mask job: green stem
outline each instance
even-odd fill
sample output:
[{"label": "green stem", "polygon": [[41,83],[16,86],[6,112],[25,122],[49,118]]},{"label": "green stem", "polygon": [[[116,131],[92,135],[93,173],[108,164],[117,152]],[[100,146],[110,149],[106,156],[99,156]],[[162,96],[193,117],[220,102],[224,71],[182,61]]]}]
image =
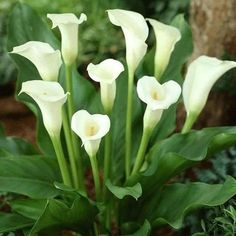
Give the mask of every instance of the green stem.
[{"label": "green stem", "polygon": [[73,150],[73,146],[71,138],[71,134],[70,132],[69,125],[68,121],[67,116],[64,109],[63,110],[63,125],[64,131],[67,147],[71,169],[72,177],[74,186],[79,189],[80,189],[79,182],[78,170],[77,166],[77,162],[76,157]]},{"label": "green stem", "polygon": [[[71,133],[70,134],[73,148],[73,152],[75,156],[75,159],[77,159],[78,177],[79,184],[78,182],[78,184],[84,192],[86,192],[84,183],[84,179],[83,164],[81,156],[79,150],[78,140],[76,135],[71,131]],[[68,111],[68,125],[71,120],[72,116],[74,112],[74,102],[73,97],[74,99],[73,92],[72,73],[72,65],[66,65],[66,86],[67,90],[70,94],[68,97],[68,101],[67,105]]]},{"label": "green stem", "polygon": [[145,129],[144,130],[142,136],[141,142],[138,152],[133,169],[132,174],[133,175],[134,175],[139,171],[142,166],[144,159],[146,150],[151,134],[151,130],[147,128]]},{"label": "green stem", "polygon": [[106,180],[110,178],[111,162],[111,136],[112,138],[111,129],[108,134],[105,137],[105,147],[104,164],[104,187],[103,185],[104,191],[104,200],[106,197],[106,185],[105,187]]},{"label": "green stem", "polygon": [[86,193],[86,189],[84,179],[84,173],[83,164],[82,155],[80,155],[79,148],[81,146],[78,142],[78,139],[76,135],[73,132],[71,133],[72,137],[72,143],[74,150],[75,155],[77,162],[78,172],[79,182],[79,186],[80,186],[82,191],[85,193]]},{"label": "green stem", "polygon": [[189,116],[188,114],[183,127],[181,133],[184,134],[190,131],[193,125],[197,119],[198,115],[194,113],[189,113]]},{"label": "green stem", "polygon": [[62,177],[63,181],[64,184],[69,186],[73,186],[72,185],[70,177],[68,168],[64,155],[63,150],[61,144],[60,137],[55,136],[51,136],[52,144],[53,142],[54,150],[55,150],[58,162]]},{"label": "green stem", "polygon": [[96,222],[93,224],[94,232],[94,236],[99,236]]},{"label": "green stem", "polygon": [[88,158],[90,158],[90,162],[91,164],[92,170],[94,181],[96,195],[96,199],[99,201],[101,198],[101,187],[99,175],[98,165],[96,155],[94,156]]},{"label": "green stem", "polygon": [[74,109],[73,92],[72,75],[72,65],[66,65],[66,87],[67,91],[71,94],[68,97],[68,101],[67,103],[69,120],[71,120],[72,114],[73,116]]},{"label": "green stem", "polygon": [[134,74],[132,70],[129,70],[128,83],[128,88],[127,105],[126,122],[126,126],[125,143],[126,143],[125,148],[126,152],[125,153],[125,167],[126,179],[129,177],[130,173],[130,169],[131,151],[131,146],[132,132],[131,134],[132,128],[132,106],[133,90],[133,86]]}]

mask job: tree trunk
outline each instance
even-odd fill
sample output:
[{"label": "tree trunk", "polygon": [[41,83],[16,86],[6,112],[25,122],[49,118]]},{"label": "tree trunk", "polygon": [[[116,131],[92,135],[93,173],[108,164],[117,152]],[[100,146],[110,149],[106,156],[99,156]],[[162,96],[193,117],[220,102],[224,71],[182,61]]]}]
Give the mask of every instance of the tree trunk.
[{"label": "tree trunk", "polygon": [[[194,44],[194,51],[190,61],[194,60],[201,55],[206,55],[221,58],[225,56],[232,58],[232,60],[236,58],[236,0],[191,0],[190,9],[190,22],[192,29]],[[204,109],[196,126],[197,128],[209,126],[230,125],[236,125],[236,111],[235,96],[230,95],[227,91],[225,92],[211,92],[206,106]]]}]

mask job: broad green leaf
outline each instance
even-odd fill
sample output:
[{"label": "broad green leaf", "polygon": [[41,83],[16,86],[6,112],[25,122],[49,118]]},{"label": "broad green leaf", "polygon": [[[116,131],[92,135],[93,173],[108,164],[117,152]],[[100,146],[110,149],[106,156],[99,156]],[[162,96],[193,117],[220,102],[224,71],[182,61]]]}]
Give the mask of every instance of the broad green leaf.
[{"label": "broad green leaf", "polygon": [[12,231],[19,229],[20,229],[33,225],[33,220],[16,214],[4,213],[0,212],[0,233],[2,233]]},{"label": "broad green leaf", "polygon": [[[60,49],[60,43],[48,26],[41,20],[37,13],[30,7],[24,4],[16,4],[11,15],[9,20],[8,33],[8,50],[11,51],[14,46],[18,46],[31,40],[44,42],[48,43],[55,49]],[[95,89],[89,81],[83,78],[76,72],[76,68],[73,68],[73,85],[76,110],[80,108],[87,109],[87,105],[93,102],[98,98],[92,95],[95,94]],[[52,156],[55,155],[52,145],[51,141],[44,127],[42,120],[41,113],[38,107],[31,98],[26,95],[21,95],[18,99],[23,102],[27,104],[37,117],[37,135],[38,143],[43,152],[48,156]],[[29,61],[21,56],[12,54],[11,56],[15,63],[18,69],[19,73],[17,81],[17,86],[16,93],[18,94],[20,90],[22,82],[30,80],[41,79],[37,70],[33,64]],[[59,82],[65,87],[65,72],[64,67],[61,68]]]},{"label": "broad green leaf", "polygon": [[187,168],[194,165],[203,160],[217,151],[223,149],[236,143],[236,127],[219,127],[215,128],[208,128],[198,131],[192,131],[186,134],[176,134],[156,144],[151,150],[147,156],[147,160],[149,160],[150,164],[147,170],[143,172],[137,180],[142,185],[144,194],[150,192],[154,192],[158,189],[171,178],[175,176],[180,173]]},{"label": "broad green leaf", "polygon": [[221,205],[223,204],[232,197],[236,194],[236,180],[229,176],[223,184],[215,184],[213,185],[202,183],[172,184],[166,187],[162,192],[158,193],[154,201],[147,207],[145,212],[143,212],[147,218],[152,224],[153,226],[157,226],[161,224],[168,224],[174,228],[177,229],[181,227],[183,223],[184,217],[191,211],[201,207],[211,207]]},{"label": "broad green leaf", "polygon": [[[13,47],[17,46],[32,40],[37,41],[47,42],[56,49],[59,48],[59,44],[57,40],[51,31],[46,26],[42,21],[35,11],[28,6],[20,3],[15,6],[9,19],[8,32],[8,50],[12,51]],[[37,125],[37,137],[39,145],[44,153],[48,155],[54,155],[54,151],[49,137],[43,125],[40,111],[36,109],[35,103],[28,96],[24,95],[18,100],[22,101],[32,109],[35,114],[39,117]],[[41,79],[34,65],[29,61],[21,56],[12,54],[11,56],[15,62],[19,72],[17,82],[16,94],[20,92],[22,82],[32,80]],[[34,104],[34,106],[31,105]]]},{"label": "broad green leaf", "polygon": [[25,156],[15,158],[11,157],[0,157],[0,191],[12,192],[38,199],[55,197],[59,191],[54,187],[53,182],[61,180],[59,168],[56,160],[55,159],[38,156],[31,156],[29,157]]},{"label": "broad green leaf", "polygon": [[[80,233],[84,233],[84,235],[88,235],[88,232],[92,226],[96,216],[98,212],[96,207],[85,198],[81,196],[77,196],[74,200],[69,206],[60,200],[52,199],[48,200],[46,207],[42,215],[38,219],[31,230],[29,236],[37,235],[35,233],[51,230],[55,233],[58,232],[58,236],[60,231],[65,229],[78,231]],[[46,233],[42,235],[47,235]]]},{"label": "broad green leaf", "polygon": [[126,196],[131,196],[137,200],[142,194],[142,188],[140,184],[138,183],[133,186],[129,187],[128,186],[124,187],[121,187],[112,185],[111,181],[107,179],[106,184],[107,187],[117,198],[122,199]]},{"label": "broad green leaf", "polygon": [[42,215],[42,214],[47,203],[47,200],[43,199],[35,200],[37,199],[17,199],[19,200],[14,200],[10,202],[11,207],[12,211],[17,213],[21,215],[30,219],[36,220],[40,217],[38,216]]},{"label": "broad green leaf", "polygon": [[135,233],[128,235],[131,236],[148,236],[150,235],[151,227],[150,223],[146,220],[145,220],[144,224],[141,226],[139,230],[138,229]]},{"label": "broad green leaf", "polygon": [[151,230],[151,226],[147,219],[146,221],[145,219],[144,224],[143,222],[139,224],[136,220],[136,222],[126,222],[122,224],[121,229],[122,235],[127,236],[147,236],[149,235]]},{"label": "broad green leaf", "polygon": [[26,155],[33,155],[37,154],[37,152],[33,146],[22,139],[13,137],[8,137],[0,136],[0,154],[1,152],[0,156],[7,156]]},{"label": "broad green leaf", "polygon": [[145,215],[142,211],[143,202],[148,203],[152,198],[154,202],[157,202],[156,197],[170,180],[181,173],[186,169],[197,164],[203,160],[209,157],[214,153],[236,143],[236,127],[219,127],[217,128],[207,128],[200,131],[192,131],[186,134],[176,134],[156,144],[150,151],[146,157],[149,163],[149,165],[145,171],[139,173],[133,178],[128,180],[127,184],[130,185],[134,184],[138,182],[141,184],[143,192],[142,196],[137,203],[128,201],[124,205],[124,209],[127,209],[127,205],[131,211],[124,210],[122,214],[123,221],[136,220],[138,215],[140,219],[144,220]]}]

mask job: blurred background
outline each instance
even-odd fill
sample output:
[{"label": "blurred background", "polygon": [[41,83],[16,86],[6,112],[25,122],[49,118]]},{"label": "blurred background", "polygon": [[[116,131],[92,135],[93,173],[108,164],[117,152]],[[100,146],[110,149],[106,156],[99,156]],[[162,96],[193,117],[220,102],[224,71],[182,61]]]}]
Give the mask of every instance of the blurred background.
[{"label": "blurred background", "polygon": [[[111,57],[119,59],[124,57],[125,53],[125,46],[122,31],[112,25],[109,21],[105,9],[120,8],[139,12],[146,17],[157,19],[168,24],[177,14],[182,13],[191,26],[194,40],[194,49],[192,57],[189,59],[189,63],[197,57],[203,54],[224,59],[236,60],[236,0],[139,0],[42,0],[38,1],[32,0],[21,0],[20,2],[28,4],[35,9],[49,27],[50,23],[46,18],[46,13],[59,13],[72,12],[78,15],[83,11],[88,17],[88,21],[81,25],[79,37],[79,50],[78,69],[80,73],[85,74],[85,67],[92,61],[96,63],[108,57]],[[11,12],[11,10],[18,1],[14,0],[0,0],[0,121],[3,124],[7,135],[22,137],[33,143],[35,142],[35,119],[31,112],[23,105],[17,102],[14,97],[15,82],[17,75],[17,71],[7,52],[6,46],[7,42],[7,27],[8,17]],[[234,69],[225,75],[224,78],[218,81],[210,95],[208,102],[195,127],[199,128],[211,126],[236,125],[236,70]],[[196,179],[211,183],[222,181],[227,174],[233,175],[236,178],[236,152],[234,148],[228,150],[219,154],[213,161],[209,161],[200,166],[184,174],[182,181],[188,181]],[[178,234],[168,229],[163,229],[159,235],[190,235],[190,232],[200,231],[205,229],[211,236],[212,230],[222,230],[222,222],[218,222],[218,218],[222,217],[229,222],[236,220],[236,213],[234,219],[226,213],[228,208],[235,206],[235,200],[230,202],[220,208],[216,208],[210,211],[201,211],[197,217],[189,217],[186,222],[186,227]],[[185,117],[184,107],[180,107],[178,114],[178,126],[181,127]],[[150,46],[154,45],[154,37],[152,34],[148,43]],[[226,235],[221,233],[216,235]]]}]

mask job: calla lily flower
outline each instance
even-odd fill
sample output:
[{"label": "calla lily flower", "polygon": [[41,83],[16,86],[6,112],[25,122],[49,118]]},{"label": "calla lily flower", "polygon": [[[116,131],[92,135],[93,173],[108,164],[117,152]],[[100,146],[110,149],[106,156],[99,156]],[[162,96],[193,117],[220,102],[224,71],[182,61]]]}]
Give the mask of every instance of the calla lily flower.
[{"label": "calla lily flower", "polygon": [[200,56],[190,64],[183,84],[183,97],[185,108],[187,112],[187,116],[192,114],[196,117],[199,115],[205,105],[210,91],[215,82],[225,73],[229,70],[236,67],[236,62],[230,61],[223,61],[216,58],[205,56]]},{"label": "calla lily flower", "polygon": [[85,110],[79,110],[72,116],[71,127],[72,129],[81,139],[86,151],[90,157],[94,157],[98,151],[101,140],[101,138],[105,136],[109,131],[110,127],[110,120],[108,116],[106,115],[96,114],[92,115]]},{"label": "calla lily flower", "polygon": [[156,49],[154,62],[155,70],[155,77],[159,80],[168,65],[171,55],[174,49],[176,43],[181,39],[181,35],[180,31],[176,28],[172,26],[164,24],[156,20],[152,19],[147,19],[152,26],[153,27],[156,39]]},{"label": "calla lily flower", "polygon": [[62,46],[61,47],[62,54],[65,64],[69,65],[73,64],[77,57],[78,53],[78,36],[79,24],[80,24],[87,20],[87,16],[83,13],[81,14],[79,19],[77,18],[75,14],[69,13],[65,13],[63,14],[47,14],[47,16],[52,22],[53,23],[52,28],[58,27],[61,33]]},{"label": "calla lily flower", "polygon": [[31,97],[38,105],[41,111],[44,125],[46,129],[51,137],[59,137],[62,124],[62,105],[66,102],[67,98],[67,94],[65,94],[63,89],[58,82],[54,82],[35,80],[24,82],[23,81],[22,86],[20,93],[25,93]]},{"label": "calla lily flower", "polygon": [[116,92],[116,85],[115,81],[120,74],[120,73],[124,71],[124,66],[119,61],[112,59],[107,59],[96,65],[90,63],[87,68],[88,73],[91,79],[95,81],[100,83],[101,95],[101,100],[104,108],[106,112],[110,112],[112,109],[114,103]]},{"label": "calla lily flower", "polygon": [[140,99],[147,104],[147,107],[144,116],[144,128],[148,128],[153,129],[155,126],[159,121],[161,117],[163,110],[167,109],[173,104],[177,101],[181,93],[181,88],[177,82],[171,80],[161,85],[156,79],[155,77],[147,76],[143,76],[142,78],[138,80],[137,87],[137,92]]},{"label": "calla lily flower", "polygon": [[45,43],[37,41],[30,41],[22,45],[14,47],[12,53],[18,54],[26,58],[32,62],[34,64],[38,71],[42,79],[46,81],[57,81],[58,79],[59,70],[62,64],[61,55],[59,50],[55,50],[47,43]]},{"label": "calla lily flower", "polygon": [[133,74],[136,69],[138,65],[143,58],[146,53],[147,49],[147,45],[145,42],[148,36],[148,27],[146,22],[143,16],[140,14],[136,12],[124,10],[116,9],[112,10],[108,10],[108,15],[111,22],[113,24],[121,27],[125,37],[126,45],[126,59],[128,66],[129,69]]}]

